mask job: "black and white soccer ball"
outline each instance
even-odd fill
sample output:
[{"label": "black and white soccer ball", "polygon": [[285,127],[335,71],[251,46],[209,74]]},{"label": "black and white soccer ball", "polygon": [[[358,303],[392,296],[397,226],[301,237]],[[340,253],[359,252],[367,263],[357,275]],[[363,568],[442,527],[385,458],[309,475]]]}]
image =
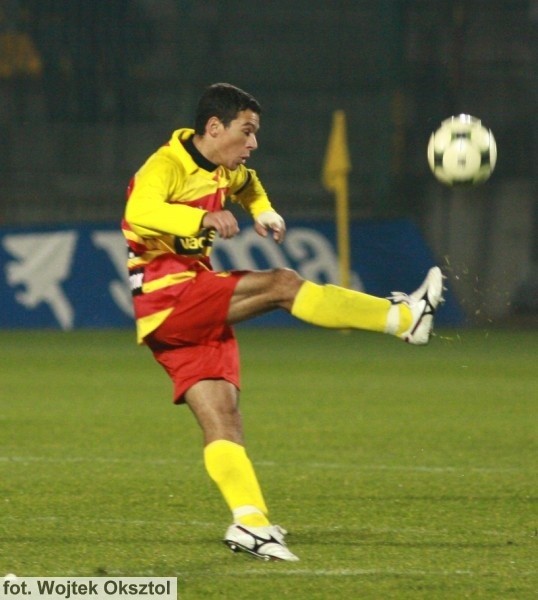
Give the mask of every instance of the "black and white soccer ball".
[{"label": "black and white soccer ball", "polygon": [[429,166],[437,179],[448,186],[464,185],[475,185],[486,181],[494,170],[497,158],[497,149],[495,139],[492,132],[481,123],[480,119],[466,114],[461,114],[449,118],[443,121],[438,129],[432,133],[428,143],[427,154]]}]

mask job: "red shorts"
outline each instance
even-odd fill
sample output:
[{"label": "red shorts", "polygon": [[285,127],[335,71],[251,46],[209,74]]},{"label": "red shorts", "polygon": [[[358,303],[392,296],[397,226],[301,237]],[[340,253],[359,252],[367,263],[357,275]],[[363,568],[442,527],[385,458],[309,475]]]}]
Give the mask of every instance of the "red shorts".
[{"label": "red shorts", "polygon": [[174,400],[176,404],[184,403],[184,394],[193,384],[205,379],[226,379],[239,389],[240,383],[239,350],[232,327],[226,323],[231,298],[238,282],[246,271],[215,272],[211,271],[201,271],[191,280],[178,286],[178,294],[173,311],[161,325],[145,339],[156,359],[166,370],[174,384]]}]

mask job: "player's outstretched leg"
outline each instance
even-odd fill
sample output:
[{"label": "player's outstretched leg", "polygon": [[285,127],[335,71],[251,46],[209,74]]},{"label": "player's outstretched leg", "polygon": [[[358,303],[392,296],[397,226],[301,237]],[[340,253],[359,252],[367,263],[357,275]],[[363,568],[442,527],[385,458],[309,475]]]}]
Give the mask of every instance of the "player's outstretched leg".
[{"label": "player's outstretched leg", "polygon": [[433,316],[438,305],[443,299],[443,276],[439,267],[433,267],[429,271],[422,285],[412,293],[393,292],[389,298],[381,298],[333,285],[319,285],[309,281],[304,282],[298,292],[291,308],[291,314],[304,321],[316,325],[329,328],[351,328],[388,333],[396,336],[411,344],[420,345],[428,343],[433,325]]},{"label": "player's outstretched leg", "polygon": [[409,343],[417,345],[422,345],[427,344],[433,329],[433,318],[437,307],[443,300],[443,276],[441,270],[437,267],[433,267],[429,271],[425,279],[419,288],[409,295],[401,292],[393,292],[389,298],[392,304],[396,306],[400,304],[407,305],[411,311],[412,321],[409,327],[404,332],[397,334],[401,339]]}]

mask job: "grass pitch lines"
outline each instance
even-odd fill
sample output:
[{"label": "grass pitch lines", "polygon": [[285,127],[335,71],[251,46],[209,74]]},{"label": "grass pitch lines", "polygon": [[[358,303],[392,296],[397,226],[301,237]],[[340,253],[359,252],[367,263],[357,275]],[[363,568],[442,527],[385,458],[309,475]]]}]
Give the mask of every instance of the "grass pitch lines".
[{"label": "grass pitch lines", "polygon": [[0,462],[12,463],[24,463],[28,464],[35,463],[92,463],[125,464],[147,464],[158,465],[181,464],[185,464],[185,461],[177,459],[157,458],[140,458],[136,457],[130,458],[84,456],[74,457],[64,456],[60,457],[46,456],[0,456]]},{"label": "grass pitch lines", "polygon": [[[314,470],[379,471],[398,471],[434,474],[461,473],[489,473],[493,474],[529,472],[529,468],[515,467],[445,466],[409,465],[367,465],[332,462],[328,463],[322,462],[304,462],[298,467],[296,463],[287,463],[271,461],[256,460],[256,467],[295,468]],[[125,464],[170,465],[183,465],[198,466],[202,465],[202,460],[186,460],[182,458],[157,458],[137,457],[129,458],[82,456],[57,456],[0,456],[0,463],[20,463],[24,464],[41,463],[63,464],[80,463]],[[538,473],[538,469],[530,469],[530,473]]]},{"label": "grass pitch lines", "polygon": [[[494,576],[496,573],[486,569],[484,571],[478,570],[457,569],[453,570],[441,570],[437,569],[427,570],[411,569],[407,570],[397,569],[361,569],[354,568],[332,569],[320,569],[294,568],[294,569],[279,570],[279,576],[318,577],[369,577],[374,576],[389,577],[475,577]],[[238,577],[261,576],[274,576],[274,572],[267,569],[259,569],[244,569],[238,570],[233,574]],[[538,572],[537,570],[517,572],[523,577],[534,577]]]}]

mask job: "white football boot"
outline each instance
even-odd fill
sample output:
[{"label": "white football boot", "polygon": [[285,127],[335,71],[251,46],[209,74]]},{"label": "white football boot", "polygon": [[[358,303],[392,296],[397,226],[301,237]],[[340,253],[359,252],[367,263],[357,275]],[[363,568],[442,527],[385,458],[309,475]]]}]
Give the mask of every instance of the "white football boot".
[{"label": "white football boot", "polygon": [[403,303],[408,305],[412,314],[412,322],[409,328],[404,332],[398,335],[401,339],[411,344],[418,345],[423,345],[428,343],[433,329],[433,318],[436,310],[439,304],[444,301],[443,296],[443,281],[444,277],[439,267],[433,267],[429,270],[425,279],[419,288],[410,294],[406,294],[401,292],[392,292],[388,299],[395,305]]},{"label": "white football boot", "polygon": [[284,540],[284,537],[287,531],[277,525],[272,525],[260,527],[251,527],[239,524],[233,524],[227,530],[223,542],[234,552],[245,552],[266,561],[274,560],[289,561],[297,561],[300,559],[288,549]]}]

